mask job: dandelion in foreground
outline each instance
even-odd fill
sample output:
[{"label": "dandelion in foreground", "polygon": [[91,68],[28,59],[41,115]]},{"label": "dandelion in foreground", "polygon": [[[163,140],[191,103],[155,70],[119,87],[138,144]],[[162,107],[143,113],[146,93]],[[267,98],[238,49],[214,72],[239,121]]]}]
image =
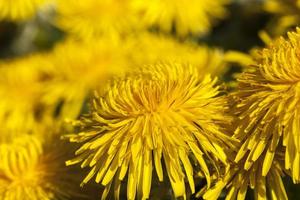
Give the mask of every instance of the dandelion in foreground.
[{"label": "dandelion in foreground", "polygon": [[[294,183],[299,183],[300,179],[300,88],[300,56],[299,52],[300,48],[300,28],[295,32],[289,32],[287,39],[281,38],[270,44],[270,46],[260,51],[256,60],[257,64],[253,66],[253,71],[244,73],[238,78],[238,90],[234,95],[238,103],[236,113],[239,119],[237,127],[235,131],[234,137],[244,142],[236,157],[236,163],[244,157],[248,157],[243,168],[247,169],[259,158],[264,151],[266,151],[262,168],[262,175],[266,176],[269,170],[274,156],[277,150],[277,147],[284,146],[285,156],[285,169],[290,170]],[[248,151],[249,155],[245,156]]]},{"label": "dandelion in foreground", "polygon": [[0,20],[4,20],[3,19],[7,20],[18,21],[22,21],[30,18],[34,16],[38,9],[45,1],[46,0],[1,0],[0,3]]},{"label": "dandelion in foreground", "polygon": [[[274,41],[266,48],[257,53],[256,64],[252,66],[250,70],[241,74],[238,79],[238,84],[237,91],[232,95],[235,100],[236,105],[233,110],[237,117],[235,124],[235,129],[233,137],[241,141],[241,145],[234,160],[235,164],[232,165],[227,174],[221,181],[217,182],[214,188],[207,192],[203,197],[207,199],[216,199],[222,190],[226,185],[231,188],[228,197],[229,200],[231,196],[238,196],[238,199],[244,199],[248,187],[253,188],[258,199],[266,199],[268,195],[273,199],[288,199],[281,178],[283,171],[287,171],[291,176],[294,183],[299,183],[300,179],[300,163],[299,159],[300,153],[300,82],[300,31],[298,28],[297,31],[288,33],[288,39],[282,37]],[[268,191],[269,195],[265,192]]]},{"label": "dandelion in foreground", "polygon": [[174,64],[159,64],[143,69],[140,75],[131,75],[124,80],[119,80],[112,83],[105,92],[98,93],[93,100],[90,114],[84,117],[78,122],[81,126],[81,133],[68,135],[70,142],[83,144],[77,151],[74,159],[67,161],[67,165],[81,163],[81,168],[90,167],[91,171],[85,178],[81,184],[85,184],[94,177],[96,182],[106,187],[101,198],[105,199],[112,185],[114,189],[114,196],[118,199],[121,183],[127,174],[127,198],[133,200],[137,195],[138,199],[149,199],[152,177],[152,172],[154,168],[160,181],[163,181],[164,164],[172,187],[175,197],[186,197],[185,178],[187,178],[192,194],[195,189],[193,177],[193,171],[194,163],[189,158],[194,157],[201,172],[206,178],[209,186],[211,171],[216,170],[222,165],[227,165],[226,149],[233,148],[232,140],[223,130],[222,125],[229,123],[230,119],[225,113],[227,106],[226,98],[220,95],[219,88],[216,84],[216,79],[212,79],[208,76],[202,79],[198,75],[197,68],[188,65]]},{"label": "dandelion in foreground", "polygon": [[76,179],[73,172],[65,167],[64,162],[63,149],[66,147],[64,143],[64,147],[59,140],[50,140],[49,143],[45,143],[38,137],[25,134],[21,136],[7,141],[0,144],[0,198],[3,200],[16,200],[20,199],[29,200],[55,200],[53,199],[61,200],[72,199],[77,196],[83,196],[78,193],[78,188],[76,185]]},{"label": "dandelion in foreground", "polygon": [[210,31],[210,30],[215,23],[217,19],[221,19],[225,17],[227,13],[225,6],[230,2],[227,0],[217,0],[213,1],[207,0],[191,0],[187,1],[175,0],[153,0],[149,1],[139,0],[132,0],[132,5],[135,10],[141,15],[142,22],[148,27],[158,26],[162,30],[167,32],[171,32],[174,27],[177,34],[181,36],[185,36],[189,34],[204,34]]}]

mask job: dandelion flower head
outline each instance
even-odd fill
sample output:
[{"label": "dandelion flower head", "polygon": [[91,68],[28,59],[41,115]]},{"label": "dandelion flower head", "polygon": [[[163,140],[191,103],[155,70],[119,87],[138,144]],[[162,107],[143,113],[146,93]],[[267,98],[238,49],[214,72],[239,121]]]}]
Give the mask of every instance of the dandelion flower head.
[{"label": "dandelion flower head", "polygon": [[265,177],[269,170],[276,152],[283,146],[283,150],[285,153],[285,169],[291,171],[291,175],[295,183],[300,182],[300,106],[300,86],[299,82],[300,78],[300,41],[300,31],[298,28],[296,32],[289,32],[287,40],[282,37],[272,43],[266,48],[262,50],[257,54],[256,63],[251,71],[243,73],[238,80],[239,85],[238,90],[234,95],[234,97],[238,103],[236,113],[239,119],[237,122],[237,127],[235,131],[234,137],[244,142],[236,157],[237,162],[246,156],[247,158],[243,168],[248,169],[262,154],[264,158],[262,169],[262,173]]},{"label": "dandelion flower head", "polygon": [[1,75],[0,80],[0,107],[1,111],[0,116],[1,126],[14,132],[24,132],[24,131],[36,128],[39,123],[45,118],[40,101],[43,93],[43,84],[47,79],[47,75],[40,66],[47,68],[47,59],[41,54],[35,54],[37,55],[32,55],[21,58],[0,62],[0,71]]},{"label": "dandelion flower head", "polygon": [[160,181],[163,181],[164,165],[172,187],[175,197],[186,197],[185,178],[187,178],[192,194],[195,189],[193,177],[193,161],[190,160],[190,156],[194,156],[202,173],[210,184],[211,169],[227,164],[227,156],[224,149],[233,147],[231,139],[221,128],[221,124],[228,124],[231,118],[225,114],[227,101],[219,92],[219,88],[216,84],[216,79],[212,79],[208,76],[202,79],[197,72],[197,68],[187,65],[173,63],[171,64],[159,64],[143,68],[142,74],[129,76],[125,79],[116,81],[109,85],[107,91],[96,94],[93,100],[90,114],[82,118],[79,122],[81,129],[81,133],[68,135],[70,142],[76,142],[82,145],[76,152],[76,157],[67,162],[67,166],[81,162],[81,167],[91,167],[90,171],[81,184],[85,184],[94,177],[96,182],[105,186],[102,199],[105,199],[113,183],[115,198],[118,198],[121,184],[127,173],[127,198],[132,200],[136,197],[145,199],[149,198],[152,178],[152,172],[154,168]]},{"label": "dandelion flower head", "polygon": [[233,112],[237,118],[234,124],[235,129],[233,137],[241,141],[241,145],[237,148],[238,150],[233,163],[227,171],[226,175],[204,194],[204,199],[217,199],[225,187],[229,189],[226,199],[245,199],[248,187],[254,190],[255,199],[288,199],[282,179],[286,171],[290,175],[295,183],[299,183],[299,146],[300,142],[299,125],[300,120],[299,109],[299,82],[300,78],[299,41],[300,33],[298,29],[297,31],[288,33],[288,38],[280,38],[270,43],[268,47],[258,51],[255,55],[255,63],[250,67],[251,69],[239,75],[237,91],[232,94],[234,101]]},{"label": "dandelion flower head", "polygon": [[24,134],[24,135],[0,144],[0,197],[4,200],[15,200],[19,199],[30,200],[37,200],[42,199],[46,200],[59,199],[59,200],[66,199],[71,199],[77,195],[78,188],[75,186],[74,179],[70,171],[67,172],[64,163],[65,157],[61,157],[62,145],[57,145],[61,142],[51,140],[51,145],[45,143],[38,137],[31,135]]},{"label": "dandelion flower head", "polygon": [[189,0],[185,1],[177,0],[151,0],[147,1],[141,0],[132,0],[132,4],[134,9],[140,14],[142,21],[147,27],[151,27],[156,26],[160,29],[166,32],[171,32],[174,28],[176,32],[179,36],[185,36],[189,34],[204,34],[210,31],[216,20],[217,19],[221,19],[225,17],[227,13],[225,6],[230,2],[227,0],[217,0],[213,1],[207,0]]},{"label": "dandelion flower head", "polygon": [[92,42],[80,42],[73,39],[69,39],[57,45],[49,56],[51,57],[51,67],[48,72],[52,78],[45,90],[47,94],[43,97],[43,101],[48,105],[56,104],[61,101],[63,101],[64,105],[61,110],[62,117],[75,118],[79,115],[83,102],[87,97],[91,90],[104,84],[106,80],[110,79],[114,75],[119,76],[128,68],[120,47],[109,42],[112,40],[95,40]]},{"label": "dandelion flower head", "polygon": [[125,34],[130,32],[137,27],[137,18],[133,16],[133,15],[128,3],[128,0],[81,0],[77,1],[69,0],[58,0],[57,7],[58,16],[57,19],[57,25],[61,28],[67,32],[72,33],[76,35],[83,39],[89,39],[95,37],[101,37],[103,36],[117,38],[121,35]]},{"label": "dandelion flower head", "polygon": [[146,63],[149,64],[153,64],[161,62],[171,62],[190,63],[198,68],[199,74],[205,75],[206,74],[210,74],[214,76],[218,76],[224,74],[229,68],[226,61],[226,53],[222,50],[217,48],[213,48],[203,45],[198,45],[194,43],[186,41],[187,42],[181,42],[175,39],[166,36],[146,33],[143,33],[133,39],[128,38],[126,44],[128,49],[133,49],[135,53],[128,52],[130,53],[129,60],[137,66],[140,66]]}]

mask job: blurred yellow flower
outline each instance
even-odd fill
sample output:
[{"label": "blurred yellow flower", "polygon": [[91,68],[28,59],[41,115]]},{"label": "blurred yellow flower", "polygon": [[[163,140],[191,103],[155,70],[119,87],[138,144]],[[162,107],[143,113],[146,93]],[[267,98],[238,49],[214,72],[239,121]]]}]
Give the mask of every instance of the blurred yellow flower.
[{"label": "blurred yellow flower", "polygon": [[174,29],[179,36],[185,36],[189,34],[204,34],[210,31],[210,30],[215,23],[217,19],[223,19],[227,14],[225,6],[229,3],[229,0],[184,0],[186,1],[178,0],[150,0],[146,1],[142,0],[131,0],[132,6],[136,12],[140,15],[142,21],[140,22],[149,27],[159,27],[162,31],[170,32]]},{"label": "blurred yellow flower", "polygon": [[130,8],[128,4],[128,0],[80,0],[76,1],[72,0],[57,0],[57,10],[58,14],[57,19],[57,25],[61,28],[66,31],[74,34],[78,36],[83,39],[89,39],[96,36],[96,37],[103,36],[109,37],[116,38],[131,31],[137,27],[137,17],[134,17]]},{"label": "blurred yellow flower", "polygon": [[264,2],[264,9],[268,12],[272,13],[275,17],[275,20],[270,25],[270,30],[273,36],[279,36],[286,33],[287,29],[294,27],[300,23],[300,1],[298,0],[267,0],[265,1]]},{"label": "blurred yellow flower", "polygon": [[24,135],[13,139],[9,142],[3,143],[0,144],[0,197],[3,200],[17,200],[21,199],[28,200],[35,200],[72,199],[72,197],[78,196],[78,188],[75,181],[76,177],[72,171],[68,171],[64,164],[64,159],[62,151],[65,146],[58,144],[61,142],[54,140],[50,140],[46,145],[37,137],[28,135]]},{"label": "blurred yellow flower", "polygon": [[206,46],[186,41],[187,42],[180,42],[170,37],[165,36],[146,33],[143,33],[138,36],[133,38],[129,38],[124,44],[128,50],[127,53],[129,56],[129,60],[133,65],[138,66],[142,66],[146,64],[153,64],[161,62],[171,62],[189,63],[197,67],[200,74],[204,76],[206,74],[210,74],[214,76],[222,75],[229,69],[228,62],[226,62],[226,53],[219,49]]},{"label": "blurred yellow flower", "polygon": [[40,123],[44,121],[49,116],[45,115],[45,111],[40,101],[43,93],[43,83],[48,79],[47,75],[43,71],[42,66],[46,68],[47,61],[42,53],[38,55],[32,55],[8,61],[4,61],[0,63],[0,104],[0,118],[1,128],[9,130],[10,134],[14,133],[23,132],[30,130],[32,131],[38,127]]},{"label": "blurred yellow flower", "polygon": [[67,165],[82,163],[81,168],[88,167],[92,168],[81,184],[85,184],[94,177],[97,183],[101,183],[105,188],[102,198],[106,197],[113,183],[115,198],[118,199],[121,182],[128,174],[127,191],[127,198],[133,200],[136,196],[140,199],[148,199],[150,193],[153,167],[156,172],[160,181],[163,181],[163,160],[175,197],[186,197],[185,177],[188,181],[193,194],[195,189],[193,174],[194,162],[189,159],[194,156],[201,173],[205,176],[209,186],[211,171],[216,170],[227,163],[226,149],[234,147],[230,138],[223,130],[222,125],[227,124],[232,119],[225,114],[227,107],[226,97],[220,96],[219,88],[216,84],[216,79],[212,79],[208,76],[202,79],[194,66],[174,63],[172,64],[159,64],[143,68],[141,74],[130,75],[125,79],[117,80],[107,87],[105,91],[98,92],[93,100],[90,114],[82,118],[78,123],[81,127],[81,133],[69,135],[69,141],[83,144],[76,152],[76,158],[67,161]]},{"label": "blurred yellow flower", "polygon": [[20,21],[25,20],[30,18],[34,15],[45,0],[1,0],[0,3],[0,20],[6,19],[4,20]]},{"label": "blurred yellow flower", "polygon": [[237,125],[234,135],[234,137],[244,142],[237,155],[235,161],[238,162],[244,158],[247,158],[244,164],[244,169],[249,169],[256,160],[263,156],[262,175],[267,176],[275,154],[278,148],[283,145],[285,148],[285,166],[286,170],[290,170],[294,183],[299,183],[300,179],[300,97],[300,89],[299,85],[300,75],[300,28],[295,32],[288,32],[288,39],[280,38],[273,42],[266,48],[257,53],[256,62],[251,71],[243,73],[238,79],[238,91],[233,94],[238,104],[236,108],[236,115],[238,116]]},{"label": "blurred yellow flower", "polygon": [[100,86],[113,75],[117,76],[127,69],[126,61],[122,55],[121,48],[105,40],[83,43],[72,39],[59,43],[49,55],[52,66],[47,73],[51,74],[52,78],[45,88],[46,93],[43,98],[43,102],[48,105],[63,103],[60,114],[64,118],[77,118],[84,102],[90,92],[95,88]]}]

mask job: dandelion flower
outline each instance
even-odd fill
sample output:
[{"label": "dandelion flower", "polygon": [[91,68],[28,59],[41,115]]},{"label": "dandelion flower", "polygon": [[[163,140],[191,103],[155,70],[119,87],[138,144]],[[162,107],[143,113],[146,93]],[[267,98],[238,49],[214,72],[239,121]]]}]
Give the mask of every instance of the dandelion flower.
[{"label": "dandelion flower", "polygon": [[204,34],[210,31],[216,20],[217,19],[221,19],[225,17],[227,13],[225,6],[230,2],[227,0],[217,0],[213,1],[207,0],[190,0],[186,1],[176,0],[151,0],[147,1],[141,0],[132,0],[132,7],[140,14],[142,21],[147,27],[151,27],[156,26],[162,30],[166,32],[170,32],[175,28],[176,33],[180,36],[185,36],[189,34]]},{"label": "dandelion flower", "polygon": [[47,116],[44,113],[43,107],[40,102],[40,98],[42,97],[43,89],[43,83],[47,78],[46,73],[44,73],[41,67],[42,66],[46,68],[47,61],[43,55],[33,55],[8,61],[4,61],[0,63],[0,97],[1,95],[0,104],[0,110],[1,108],[0,116],[1,128],[5,127],[8,132],[16,133],[36,129],[43,120],[46,120]]},{"label": "dandelion flower", "polygon": [[69,0],[58,0],[57,7],[58,16],[57,19],[57,25],[61,28],[66,31],[74,34],[79,37],[83,39],[87,39],[95,37],[101,37],[103,36],[117,38],[121,35],[130,32],[137,27],[137,17],[134,17],[128,4],[128,0],[81,0],[77,1]]},{"label": "dandelion flower", "polygon": [[105,199],[113,183],[115,198],[118,198],[121,184],[127,174],[128,179],[127,186],[127,198],[132,200],[136,197],[143,199],[149,198],[153,170],[154,168],[160,181],[163,181],[163,160],[175,197],[185,196],[186,190],[184,180],[186,176],[191,189],[194,193],[193,164],[190,160],[190,156],[194,156],[209,185],[211,165],[217,168],[222,164],[227,164],[227,156],[224,151],[234,145],[228,135],[223,132],[221,125],[229,123],[230,118],[224,113],[227,107],[225,97],[219,95],[219,87],[215,86],[216,80],[207,76],[203,79],[199,78],[196,68],[189,65],[175,64],[159,64],[143,69],[140,75],[129,76],[124,80],[117,80],[109,86],[106,92],[101,91],[94,97],[90,114],[80,120],[81,130],[79,134],[69,135],[70,141],[83,144],[76,152],[77,157],[68,161],[67,165],[82,163],[80,167],[90,167],[91,171],[85,178],[81,184],[85,184],[94,177],[96,182],[106,187],[101,198]]},{"label": "dandelion flower", "polygon": [[282,37],[270,43],[268,47],[260,50],[256,54],[255,63],[250,69],[239,76],[237,91],[232,95],[234,104],[233,111],[237,117],[234,124],[235,129],[233,137],[241,141],[241,145],[235,157],[234,162],[229,169],[224,177],[219,181],[209,191],[204,194],[204,199],[216,199],[220,194],[224,187],[230,188],[226,199],[245,199],[248,186],[254,189],[255,196],[259,199],[265,199],[269,197],[273,199],[288,199],[281,178],[284,174],[283,171],[289,172],[295,184],[300,182],[300,163],[299,159],[300,151],[300,123],[300,97],[300,89],[299,85],[300,75],[299,55],[300,43],[300,28],[295,32],[289,32],[287,40]]},{"label": "dandelion flower", "polygon": [[[194,43],[190,42],[180,42],[170,37],[165,36],[146,33],[141,33],[138,37],[134,37],[133,39],[128,38],[124,43],[130,54],[128,59],[134,64],[132,65],[141,66],[145,64],[153,64],[161,62],[171,62],[190,63],[198,68],[200,74],[204,75],[208,73],[214,76],[218,76],[222,75],[229,69],[228,62],[226,62],[226,53],[220,49],[216,48],[211,48],[204,45],[200,46]],[[131,52],[134,50],[134,53]]]},{"label": "dandelion flower", "polygon": [[235,95],[238,102],[237,109],[237,114],[239,118],[239,124],[235,132],[234,137],[245,142],[239,151],[235,161],[242,159],[247,151],[250,151],[244,166],[245,169],[249,168],[252,164],[261,154],[265,149],[267,151],[262,168],[262,174],[266,176],[271,165],[277,146],[282,145],[285,147],[285,168],[291,171],[292,177],[295,183],[300,182],[300,129],[300,109],[299,105],[300,101],[300,89],[299,84],[300,76],[299,53],[300,45],[299,41],[300,37],[300,28],[295,32],[288,33],[288,39],[281,38],[270,44],[268,48],[263,49],[258,55],[257,64],[253,66],[253,71],[242,74],[238,80],[239,84],[238,90]]},{"label": "dandelion flower", "polygon": [[46,89],[46,94],[43,98],[43,102],[47,105],[59,104],[59,101],[63,103],[61,111],[61,117],[72,118],[77,118],[84,102],[90,91],[101,85],[113,75],[120,75],[127,67],[126,62],[122,56],[120,48],[105,40],[83,43],[71,39],[61,43],[54,48],[53,52],[49,55],[51,60],[52,66],[48,72],[52,78],[47,85]]},{"label": "dandelion flower", "polygon": [[10,142],[2,143],[0,145],[0,198],[4,200],[16,200],[20,199],[29,200],[35,200],[42,199],[46,200],[61,199],[71,199],[79,194],[74,177],[74,173],[72,171],[68,171],[64,164],[65,157],[62,156],[63,145],[59,145],[61,142],[51,140],[51,143],[44,144],[39,137],[24,134],[22,137],[13,138]]},{"label": "dandelion flower", "polygon": [[37,11],[39,7],[43,4],[45,0],[1,0],[0,3],[0,20],[4,20],[3,19],[7,20],[18,21],[22,21],[31,18]]}]

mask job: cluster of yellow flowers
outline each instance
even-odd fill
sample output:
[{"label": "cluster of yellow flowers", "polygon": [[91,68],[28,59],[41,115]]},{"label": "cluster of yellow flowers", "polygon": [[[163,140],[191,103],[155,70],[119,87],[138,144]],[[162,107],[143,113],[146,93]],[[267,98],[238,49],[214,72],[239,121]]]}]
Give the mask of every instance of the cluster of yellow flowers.
[{"label": "cluster of yellow flowers", "polygon": [[[255,54],[248,55],[235,51],[227,51],[198,42],[195,38],[209,34],[216,22],[226,17],[229,0],[148,0],[0,0],[0,22],[5,21],[24,24],[45,13],[55,11],[49,15],[50,24],[66,34],[64,39],[58,42],[49,50],[0,60],[0,199],[9,200],[125,199],[151,199],[154,185],[166,181],[175,198],[191,199],[191,193],[197,198],[213,200],[225,195],[227,199],[245,199],[249,187],[254,190],[255,199],[289,199],[282,180],[283,176],[291,177],[294,184],[300,183],[300,29],[288,33],[287,37],[276,38],[264,48],[257,49]],[[264,5],[265,9],[281,17],[276,34],[290,26],[300,24],[300,2],[295,0],[268,0]],[[240,65],[243,72],[237,75],[231,92],[222,81],[233,65]],[[95,195],[99,190],[103,196]]]}]

